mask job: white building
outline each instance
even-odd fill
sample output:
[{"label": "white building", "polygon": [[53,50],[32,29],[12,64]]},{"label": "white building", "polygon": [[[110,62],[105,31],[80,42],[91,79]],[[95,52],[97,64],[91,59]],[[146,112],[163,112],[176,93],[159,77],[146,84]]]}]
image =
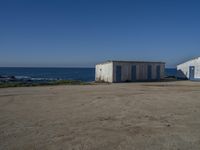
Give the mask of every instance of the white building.
[{"label": "white building", "polygon": [[99,64],[96,65],[96,73],[95,78],[96,81],[111,82],[121,82],[140,81],[150,81],[163,79],[165,75],[165,63],[163,62],[152,62],[134,61],[107,61],[107,62]]},{"label": "white building", "polygon": [[185,78],[191,80],[200,80],[200,57],[197,58],[193,59],[192,59],[188,61],[178,65],[177,68],[177,73],[178,71],[177,77],[180,78]]}]

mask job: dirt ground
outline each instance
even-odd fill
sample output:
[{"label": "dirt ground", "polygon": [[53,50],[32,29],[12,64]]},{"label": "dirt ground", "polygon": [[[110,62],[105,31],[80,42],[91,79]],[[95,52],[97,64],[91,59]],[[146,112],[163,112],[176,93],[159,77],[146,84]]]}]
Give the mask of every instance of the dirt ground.
[{"label": "dirt ground", "polygon": [[66,86],[32,87],[0,89],[0,149],[5,150],[24,150],[38,149],[45,150],[124,150],[200,150],[200,82],[180,81],[178,82],[135,83],[108,84],[94,85]]}]

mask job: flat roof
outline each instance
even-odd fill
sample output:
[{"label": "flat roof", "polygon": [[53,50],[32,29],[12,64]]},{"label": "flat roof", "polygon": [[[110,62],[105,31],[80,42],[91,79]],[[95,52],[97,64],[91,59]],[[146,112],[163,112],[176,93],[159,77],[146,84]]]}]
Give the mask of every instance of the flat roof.
[{"label": "flat roof", "polygon": [[108,60],[108,61],[101,63],[98,64],[104,64],[113,62],[126,63],[156,63],[165,64],[165,62],[157,61],[130,61],[116,60]]}]

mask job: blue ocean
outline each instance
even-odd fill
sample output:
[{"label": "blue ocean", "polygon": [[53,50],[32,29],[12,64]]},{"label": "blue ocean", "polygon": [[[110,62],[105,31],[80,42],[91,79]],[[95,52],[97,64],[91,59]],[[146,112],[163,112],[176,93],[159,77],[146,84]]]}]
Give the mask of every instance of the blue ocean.
[{"label": "blue ocean", "polygon": [[72,80],[89,81],[94,81],[95,77],[95,69],[93,68],[20,68],[4,67],[0,67],[0,75],[3,76],[14,76],[17,78],[29,78],[32,80]]},{"label": "blue ocean", "polygon": [[[87,82],[96,80],[95,79],[95,68],[20,68],[4,67],[0,67],[0,76],[13,76],[17,78],[29,78],[32,80],[74,80],[86,81]],[[166,76],[176,76],[176,68],[167,68],[165,71]]]}]

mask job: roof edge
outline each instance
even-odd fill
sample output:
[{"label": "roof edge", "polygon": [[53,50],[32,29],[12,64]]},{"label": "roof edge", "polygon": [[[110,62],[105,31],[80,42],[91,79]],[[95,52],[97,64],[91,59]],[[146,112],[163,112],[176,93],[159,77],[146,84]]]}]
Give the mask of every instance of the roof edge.
[{"label": "roof edge", "polygon": [[100,63],[97,64],[103,64],[116,62],[125,63],[156,63],[165,64],[165,62],[159,61],[130,61],[116,60],[110,60]]},{"label": "roof edge", "polygon": [[200,59],[200,56],[196,57],[195,57],[185,61],[181,63],[177,64],[177,66],[184,64],[188,62],[196,59]]}]

